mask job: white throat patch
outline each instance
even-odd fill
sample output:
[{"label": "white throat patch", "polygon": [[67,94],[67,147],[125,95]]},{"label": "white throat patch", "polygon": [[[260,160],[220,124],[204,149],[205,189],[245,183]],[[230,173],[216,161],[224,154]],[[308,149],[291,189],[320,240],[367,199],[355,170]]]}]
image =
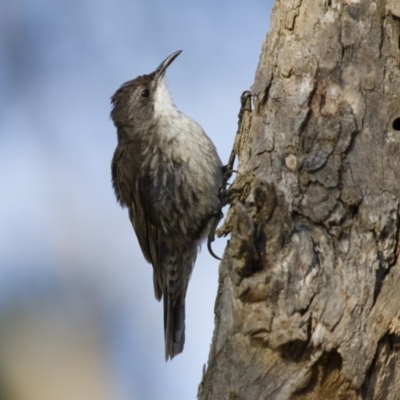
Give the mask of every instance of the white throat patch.
[{"label": "white throat patch", "polygon": [[165,78],[161,78],[160,82],[158,83],[154,98],[154,112],[156,117],[177,115],[178,111],[173,102],[168,89],[165,82]]}]

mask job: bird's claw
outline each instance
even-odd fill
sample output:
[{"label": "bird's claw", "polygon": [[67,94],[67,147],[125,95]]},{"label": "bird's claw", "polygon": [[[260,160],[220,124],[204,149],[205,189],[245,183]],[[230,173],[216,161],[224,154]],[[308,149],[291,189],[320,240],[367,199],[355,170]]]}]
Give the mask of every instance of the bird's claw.
[{"label": "bird's claw", "polygon": [[223,217],[224,215],[221,210],[221,207],[218,212],[214,215],[214,221],[211,227],[208,237],[207,243],[207,247],[209,252],[215,259],[220,260],[222,259],[216,255],[212,249],[211,245],[213,241],[214,243],[216,230],[219,223]]}]

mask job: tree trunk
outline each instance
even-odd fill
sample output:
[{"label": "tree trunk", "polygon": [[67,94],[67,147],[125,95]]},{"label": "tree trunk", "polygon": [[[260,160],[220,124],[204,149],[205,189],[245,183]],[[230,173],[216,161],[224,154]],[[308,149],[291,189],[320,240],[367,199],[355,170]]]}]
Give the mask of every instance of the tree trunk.
[{"label": "tree trunk", "polygon": [[253,110],[245,109],[236,142],[239,159],[238,173],[230,193],[232,205],[221,233],[232,232],[220,269],[220,282],[215,312],[216,324],[208,365],[199,388],[199,400],[324,399],[400,399],[400,268],[399,257],[400,137],[400,0],[277,0],[273,11],[271,29],[264,44],[253,87]]}]

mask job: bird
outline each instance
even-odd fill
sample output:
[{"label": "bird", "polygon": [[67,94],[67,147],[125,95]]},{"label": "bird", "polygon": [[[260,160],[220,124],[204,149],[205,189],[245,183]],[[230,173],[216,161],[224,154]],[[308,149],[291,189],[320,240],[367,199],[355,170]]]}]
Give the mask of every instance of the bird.
[{"label": "bird", "polygon": [[140,76],[121,85],[111,98],[111,118],[116,128],[118,142],[111,163],[112,184],[118,203],[128,209],[129,217],[145,260],[153,266],[154,297],[159,301],[163,298],[165,354],[166,362],[183,351],[185,340],[185,301],[189,280],[201,245],[211,228],[213,221],[219,213],[219,193],[222,183],[222,164],[214,144],[197,122],[182,112],[175,106],[166,83],[165,74],[167,69],[182,51],[176,51],[166,58],[153,72]]}]

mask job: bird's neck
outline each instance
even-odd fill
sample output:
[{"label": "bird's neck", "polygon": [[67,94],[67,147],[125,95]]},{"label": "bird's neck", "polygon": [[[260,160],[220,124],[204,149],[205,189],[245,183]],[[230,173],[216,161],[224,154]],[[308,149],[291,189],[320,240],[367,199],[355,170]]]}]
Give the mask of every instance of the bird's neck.
[{"label": "bird's neck", "polygon": [[168,89],[165,83],[165,79],[162,79],[157,86],[154,99],[154,114],[156,118],[167,118],[171,117],[172,118],[178,115],[179,112],[173,102]]}]

